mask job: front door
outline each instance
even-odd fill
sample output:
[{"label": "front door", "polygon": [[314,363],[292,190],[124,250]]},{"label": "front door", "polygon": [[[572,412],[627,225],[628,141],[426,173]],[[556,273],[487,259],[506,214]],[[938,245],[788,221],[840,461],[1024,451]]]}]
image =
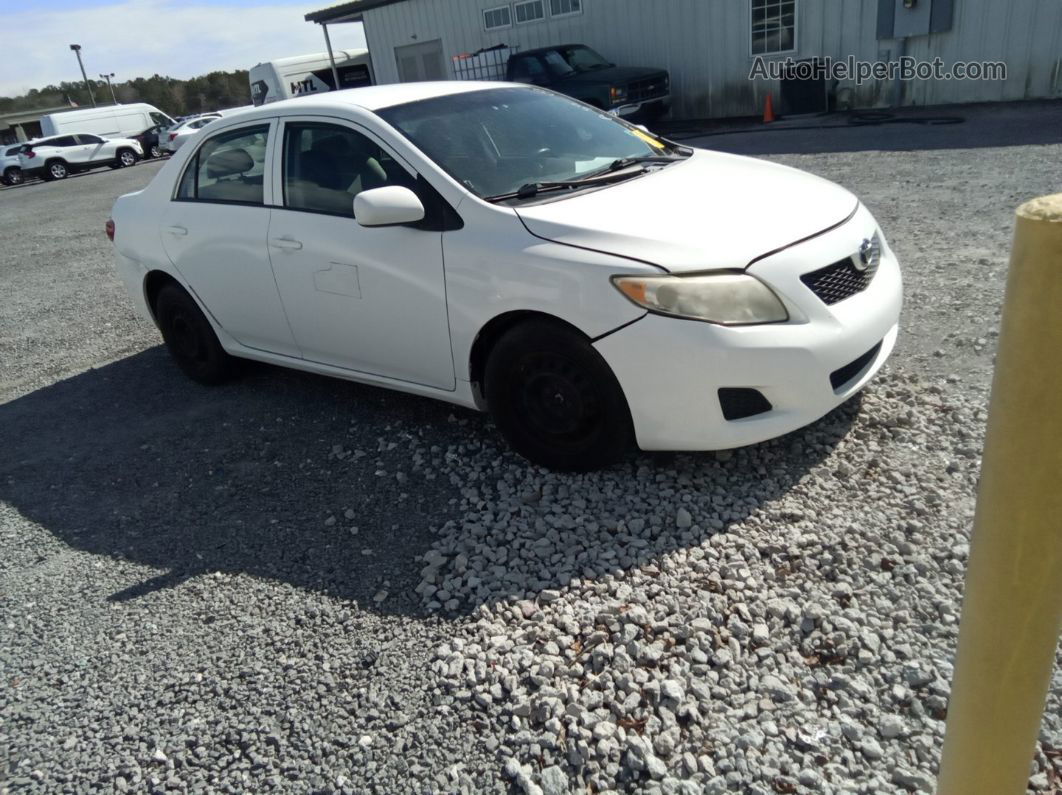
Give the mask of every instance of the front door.
[{"label": "front door", "polygon": [[445,295],[441,232],[406,226],[362,228],[353,217],[353,199],[359,192],[388,185],[412,186],[416,180],[404,164],[361,127],[318,119],[285,119],[281,174],[269,225],[268,244],[275,277],[298,345],[307,360],[356,371],[448,390],[455,386]]},{"label": "front door", "polygon": [[187,164],[176,194],[164,213],[160,233],[165,252],[217,323],[231,336],[246,347],[299,357],[279,296],[265,245],[270,211],[266,205],[268,152],[275,123],[266,121],[230,130],[206,139]]},{"label": "front door", "polygon": [[90,134],[79,134],[77,137],[80,145],[78,148],[78,158],[77,162],[87,163],[96,162],[105,159],[110,159],[113,153],[108,154],[104,152],[104,146],[105,142],[101,137]]},{"label": "front door", "polygon": [[441,40],[437,40],[396,47],[395,54],[399,77],[401,82],[410,82],[440,80],[447,80],[446,71],[443,62]]}]

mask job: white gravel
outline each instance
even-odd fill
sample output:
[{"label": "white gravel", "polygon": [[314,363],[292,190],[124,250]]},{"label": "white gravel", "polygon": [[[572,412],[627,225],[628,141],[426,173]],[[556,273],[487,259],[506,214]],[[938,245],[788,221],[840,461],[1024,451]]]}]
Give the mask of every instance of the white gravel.
[{"label": "white gravel", "polygon": [[[129,313],[100,229],[114,195],[143,184],[154,165],[0,192],[0,278],[6,309],[0,318],[0,736],[1,792],[172,791],[511,792],[882,793],[931,792],[942,739],[1012,208],[1029,196],[1058,190],[1062,145],[990,150],[836,154],[774,158],[839,180],[859,193],[883,224],[906,269],[905,333],[890,369],[865,394],[809,428],[765,445],[707,455],[637,455],[610,471],[574,477],[528,467],[506,449],[484,417],[392,393],[255,366],[224,389],[204,390],[181,378],[157,347],[157,334]],[[1062,790],[1062,680],[1056,677],[1030,775],[1030,792]]]}]

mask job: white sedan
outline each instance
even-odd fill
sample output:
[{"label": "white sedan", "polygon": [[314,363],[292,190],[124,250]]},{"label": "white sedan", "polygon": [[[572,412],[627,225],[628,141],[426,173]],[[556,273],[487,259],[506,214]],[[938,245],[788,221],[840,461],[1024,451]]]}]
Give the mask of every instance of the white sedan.
[{"label": "white sedan", "polygon": [[183,120],[159,135],[159,148],[170,153],[175,153],[191,135],[195,134],[198,130],[221,118],[221,114],[210,113]]},{"label": "white sedan", "polygon": [[513,448],[533,462],[557,469],[590,470],[617,461],[634,442],[644,450],[713,450],[755,443],[806,426],[852,396],[874,376],[894,348],[901,306],[901,274],[896,260],[873,216],[851,193],[821,178],[763,161],[682,147],[572,99],[532,86],[463,82],[374,86],[279,102],[216,122],[163,167],[145,190],[119,198],[107,227],[116,247],[118,269],[138,310],[157,324],[176,363],[192,378],[210,384],[226,378],[233,355],[364,382],[488,410]]}]

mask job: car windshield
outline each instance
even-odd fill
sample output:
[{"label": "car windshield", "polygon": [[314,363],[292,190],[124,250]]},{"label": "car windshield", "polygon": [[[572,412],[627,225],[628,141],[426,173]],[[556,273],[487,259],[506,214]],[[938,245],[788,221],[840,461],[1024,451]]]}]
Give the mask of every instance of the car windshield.
[{"label": "car windshield", "polygon": [[557,50],[574,71],[580,72],[591,71],[609,67],[613,65],[591,48],[584,46],[565,47]]},{"label": "car windshield", "polygon": [[612,116],[549,91],[535,88],[498,88],[433,98],[379,110],[378,114],[397,129],[446,172],[473,193],[483,198],[504,196],[529,185],[581,179],[633,158],[682,157],[671,145]]}]

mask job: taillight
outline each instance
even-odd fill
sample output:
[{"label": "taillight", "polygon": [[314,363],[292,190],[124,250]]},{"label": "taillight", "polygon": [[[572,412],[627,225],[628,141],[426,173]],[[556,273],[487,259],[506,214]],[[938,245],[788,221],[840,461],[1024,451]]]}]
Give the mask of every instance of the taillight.
[{"label": "taillight", "polygon": [[36,153],[32,150],[28,150],[25,154],[28,159],[33,159],[36,155]]},{"label": "taillight", "polygon": [[105,230],[106,234],[110,241],[114,242],[115,230],[115,224],[113,219],[108,219],[105,224]]},{"label": "taillight", "polygon": [[169,140],[172,141],[177,137],[177,133],[173,132],[169,134]]}]

